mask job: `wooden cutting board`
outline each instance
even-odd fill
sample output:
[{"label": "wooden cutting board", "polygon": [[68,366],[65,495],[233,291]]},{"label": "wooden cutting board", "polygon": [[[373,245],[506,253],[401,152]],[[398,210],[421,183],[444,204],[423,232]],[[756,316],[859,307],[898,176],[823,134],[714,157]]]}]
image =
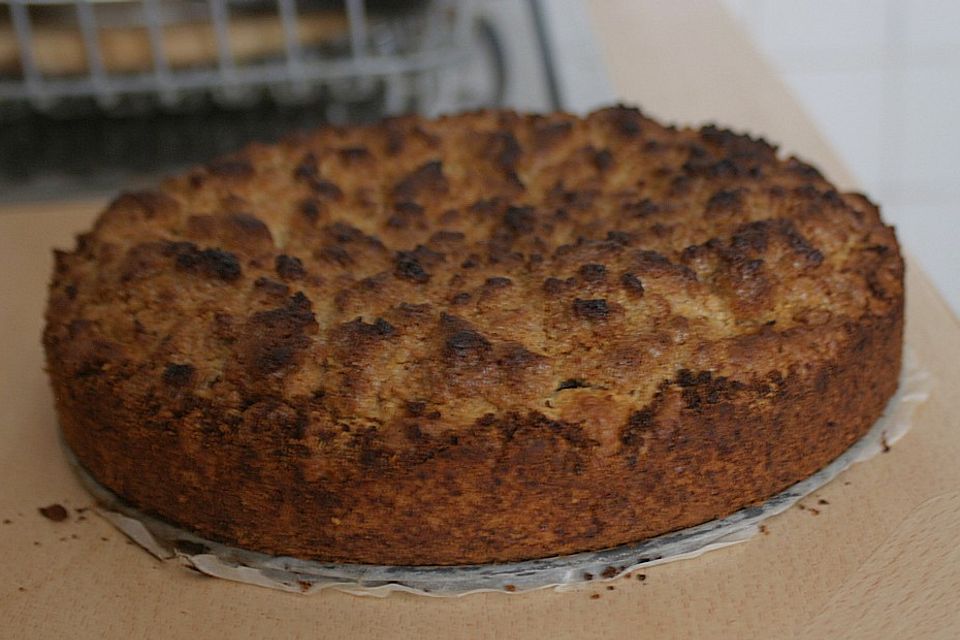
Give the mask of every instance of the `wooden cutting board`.
[{"label": "wooden cutting board", "polygon": [[[795,508],[767,523],[767,534],[703,557],[647,569],[643,581],[634,578],[590,585],[567,593],[483,594],[456,599],[434,599],[398,594],[383,600],[330,592],[306,597],[207,578],[149,556],[90,512],[76,512],[91,503],[70,473],[57,446],[51,396],[44,376],[39,338],[52,247],[69,247],[73,234],[87,227],[102,202],[60,202],[0,210],[0,580],[0,638],[379,638],[796,637],[801,638],[956,637],[960,631],[960,423],[960,324],[912,261],[908,265],[907,339],[937,382],[930,400],[917,412],[915,428],[887,454],[858,465],[805,502],[817,510]],[[605,44],[611,74],[624,100],[640,103],[657,116],[693,122],[708,118],[765,134],[814,161],[842,184],[850,179],[806,117],[721,9],[705,2],[609,2],[593,5],[594,25]],[[70,519],[55,523],[39,515],[37,508],[53,503],[70,507]]]}]

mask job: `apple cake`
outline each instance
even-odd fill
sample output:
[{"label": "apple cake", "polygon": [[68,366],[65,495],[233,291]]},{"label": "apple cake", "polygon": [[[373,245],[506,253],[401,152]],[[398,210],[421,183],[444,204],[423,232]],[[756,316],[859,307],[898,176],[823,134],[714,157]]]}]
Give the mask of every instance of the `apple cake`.
[{"label": "apple cake", "polygon": [[898,386],[903,328],[903,264],[893,230],[864,195],[840,192],[814,168],[761,140],[722,129],[665,127],[634,108],[617,106],[582,117],[489,110],[432,119],[404,117],[356,127],[328,127],[271,145],[255,145],[143,191],[119,195],[70,252],[57,252],[43,340],[63,438],[85,471],[132,506],[210,539],[270,554],[345,563],[447,565],[512,561],[613,547],[708,521],[761,502],[825,466],[869,430]]}]

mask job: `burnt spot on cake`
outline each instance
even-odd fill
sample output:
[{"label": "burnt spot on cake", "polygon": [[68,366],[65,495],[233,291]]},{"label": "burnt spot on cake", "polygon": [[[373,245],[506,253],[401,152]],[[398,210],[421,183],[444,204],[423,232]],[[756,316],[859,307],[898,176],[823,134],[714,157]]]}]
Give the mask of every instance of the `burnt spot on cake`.
[{"label": "burnt spot on cake", "polygon": [[686,369],[682,369],[677,372],[674,382],[681,388],[681,396],[685,409],[698,413],[704,411],[707,405],[713,405],[723,402],[730,403],[737,393],[747,388],[744,383],[721,376],[715,376],[709,371],[692,372]]},{"label": "burnt spot on cake", "polygon": [[464,233],[457,231],[453,231],[442,229],[430,236],[429,243],[442,246],[449,246],[458,245],[464,241],[466,237]]},{"label": "burnt spot on cake", "polygon": [[804,260],[805,265],[809,267],[819,266],[824,261],[824,256],[818,249],[814,248],[804,236],[800,234],[791,220],[778,218],[761,220],[747,223],[737,227],[730,240],[731,258],[734,262],[741,262],[750,256],[767,253],[772,242],[783,239],[789,249]]},{"label": "burnt spot on cake", "polygon": [[604,281],[606,274],[606,268],[603,264],[589,263],[581,266],[578,271],[579,275],[585,282],[594,283]]},{"label": "burnt spot on cake", "polygon": [[623,205],[623,215],[630,217],[643,219],[663,211],[663,207],[649,198],[644,198],[639,200],[628,202]]},{"label": "burnt spot on cake", "polygon": [[290,287],[283,283],[264,276],[261,276],[255,280],[253,285],[254,289],[274,297],[286,297],[289,293]]},{"label": "burnt spot on cake", "polygon": [[426,411],[427,403],[423,401],[407,401],[405,404],[405,410],[410,417],[422,417]]},{"label": "burnt spot on cake", "polygon": [[324,227],[321,232],[326,244],[320,250],[315,250],[314,255],[323,260],[345,266],[356,262],[354,254],[365,258],[384,257],[389,253],[381,240],[375,236],[368,235],[351,225],[341,222],[336,222]]},{"label": "burnt spot on cake", "polygon": [[544,356],[533,352],[528,349],[522,344],[514,342],[508,342],[500,345],[497,351],[496,363],[502,373],[509,375],[513,373],[522,373],[530,367],[535,365],[544,360]]},{"label": "burnt spot on cake", "polygon": [[339,324],[331,329],[328,335],[328,341],[338,361],[349,366],[360,366],[370,350],[376,348],[380,348],[384,341],[391,339],[398,335],[398,331],[391,323],[380,317],[369,323],[365,322],[359,317],[349,322]]},{"label": "burnt spot on cake", "polygon": [[624,231],[612,230],[607,232],[606,240],[608,241],[625,247],[631,244],[634,240],[633,235]]},{"label": "burnt spot on cake", "polygon": [[422,219],[424,211],[424,207],[415,202],[402,201],[396,203],[394,206],[395,213],[386,220],[386,226],[392,229],[404,229],[409,227],[414,221]]},{"label": "burnt spot on cake", "polygon": [[498,197],[492,198],[482,198],[475,201],[467,207],[467,211],[484,217],[489,216],[494,216],[505,209],[505,199]]},{"label": "burnt spot on cake", "polygon": [[338,201],[343,199],[343,192],[337,184],[320,176],[319,167],[315,154],[311,152],[304,155],[293,171],[293,176],[296,181],[306,184],[315,197],[324,200],[333,200]]},{"label": "burnt spot on cake", "polygon": [[363,146],[354,146],[341,148],[337,150],[337,155],[341,162],[347,165],[352,165],[362,163],[373,159],[373,155],[367,147]]},{"label": "burnt spot on cake", "polygon": [[303,156],[293,169],[293,178],[298,181],[307,181],[319,178],[319,168],[315,153],[309,152]]},{"label": "burnt spot on cake", "polygon": [[551,276],[545,279],[542,286],[543,291],[550,296],[557,296],[574,288],[576,284],[575,278],[562,279]]},{"label": "burnt spot on cake", "polygon": [[590,385],[583,380],[578,378],[571,378],[563,381],[556,387],[556,391],[560,391],[572,389],[589,388]]},{"label": "burnt spot on cake", "polygon": [[279,277],[288,280],[296,280],[304,278],[307,274],[302,261],[298,257],[281,254],[275,258],[275,269]]},{"label": "burnt spot on cake", "polygon": [[396,312],[401,316],[416,323],[422,322],[432,315],[433,307],[430,303],[423,303],[417,304],[405,302],[401,302],[395,308]]},{"label": "burnt spot on cake", "polygon": [[399,214],[410,217],[421,216],[424,212],[424,207],[416,202],[412,201],[399,201],[394,204],[394,208]]},{"label": "burnt spot on cake", "polygon": [[653,404],[631,414],[626,424],[620,433],[620,441],[624,447],[631,448],[642,447],[655,428],[655,416],[657,399]]},{"label": "burnt spot on cake", "polygon": [[700,131],[701,139],[731,155],[755,158],[767,160],[774,160],[776,155],[777,147],[768,143],[765,139],[735,132],[729,129],[717,127],[716,125],[706,125]]},{"label": "burnt spot on cake", "polygon": [[239,279],[242,273],[239,261],[233,253],[217,248],[201,249],[191,242],[172,242],[165,245],[164,252],[174,258],[177,269],[202,276],[230,282]]},{"label": "burnt spot on cake", "polygon": [[641,280],[633,272],[625,272],[621,277],[621,283],[627,292],[632,295],[638,297],[643,297],[645,290]]},{"label": "burnt spot on cake", "polygon": [[351,244],[355,244],[364,246],[378,250],[384,250],[384,245],[376,236],[367,235],[359,229],[342,221],[338,221],[323,228],[323,236],[329,243],[342,245]]},{"label": "burnt spot on cake", "polygon": [[169,363],[165,366],[162,378],[164,383],[173,387],[183,387],[192,383],[196,371],[195,367],[189,364]]},{"label": "burnt spot on cake", "polygon": [[239,234],[246,235],[271,238],[269,230],[263,221],[250,213],[240,212],[226,214],[225,219],[228,224],[234,228]]},{"label": "burnt spot on cake", "polygon": [[341,200],[343,197],[343,192],[339,186],[332,181],[321,179],[315,179],[307,181],[311,189],[316,196],[325,200]]},{"label": "burnt spot on cake", "polygon": [[[527,468],[546,467],[552,465],[559,465],[575,475],[582,474],[585,454],[598,446],[598,442],[585,431],[582,424],[551,419],[536,410],[525,413],[508,412],[497,415],[490,414],[477,421],[476,426],[482,430],[491,430],[498,435],[504,450],[502,455]],[[532,486],[541,481],[534,474],[525,480]]]},{"label": "burnt spot on cake", "polygon": [[525,235],[533,232],[535,228],[535,217],[533,207],[527,206],[509,206],[504,214],[503,221],[504,228],[514,235]]},{"label": "burnt spot on cake", "polygon": [[443,172],[441,160],[432,160],[420,166],[397,183],[392,190],[392,197],[398,201],[414,201],[421,195],[430,193],[435,194],[441,194],[446,193],[449,187],[448,181]]},{"label": "burnt spot on cake", "polygon": [[547,202],[564,210],[587,211],[592,208],[599,194],[598,189],[588,188],[566,188],[562,181],[558,181],[548,193]]},{"label": "burnt spot on cake", "polygon": [[736,212],[743,206],[745,189],[739,188],[733,189],[722,189],[715,192],[706,203],[706,215],[714,215],[724,213]]},{"label": "burnt spot on cake", "polygon": [[617,137],[628,140],[634,139],[641,134],[642,128],[643,116],[639,109],[620,105],[598,111],[592,117],[596,117],[610,125],[613,134]]},{"label": "burnt spot on cake", "polygon": [[378,317],[371,323],[367,323],[363,322],[362,318],[358,317],[352,321],[339,325],[334,331],[341,340],[345,340],[352,343],[366,343],[372,340],[378,340],[388,338],[395,335],[397,332],[394,326],[384,319]]},{"label": "burnt spot on cake", "polygon": [[448,337],[444,344],[444,353],[449,357],[460,360],[467,359],[478,359],[491,352],[492,348],[491,343],[481,334],[475,330],[471,329],[460,329]]},{"label": "burnt spot on cake", "polygon": [[255,313],[248,321],[241,331],[238,347],[242,359],[251,375],[267,375],[275,373],[297,362],[301,353],[311,342],[310,336],[316,333],[319,328],[312,310],[312,303],[301,291],[288,299],[284,306],[269,310]]},{"label": "burnt spot on cake", "polygon": [[696,281],[697,277],[695,272],[685,265],[673,262],[659,252],[651,250],[640,250],[632,254],[635,273],[650,276],[671,276],[691,281]]},{"label": "burnt spot on cake", "polygon": [[593,165],[599,172],[605,172],[613,166],[614,162],[614,158],[612,152],[608,149],[600,149],[598,150],[594,150],[592,160]]},{"label": "burnt spot on cake", "polygon": [[289,451],[296,451],[296,443],[291,441],[302,440],[306,434],[308,419],[304,412],[283,401],[273,398],[266,398],[252,403],[243,410],[239,426],[242,431],[251,434],[257,434],[266,439],[273,446],[280,446]]},{"label": "burnt spot on cake", "polygon": [[590,321],[599,321],[606,320],[611,312],[608,302],[604,299],[584,299],[576,298],[573,303],[573,310],[575,315],[580,318]]},{"label": "burnt spot on cake", "polygon": [[309,198],[301,201],[297,209],[302,217],[311,223],[315,223],[319,220],[321,216],[326,210],[323,203],[314,198]]},{"label": "burnt spot on cake", "polygon": [[819,170],[813,166],[794,157],[790,157],[786,162],[785,167],[787,171],[796,175],[802,178],[816,180],[823,180],[823,177]]},{"label": "burnt spot on cake", "polygon": [[510,278],[502,276],[494,276],[486,279],[482,288],[486,291],[492,291],[509,287],[513,285],[513,282]]},{"label": "burnt spot on cake", "polygon": [[[156,242],[144,242],[135,244],[128,249],[121,263],[119,271],[119,278],[121,283],[128,283],[132,281],[148,278],[160,272],[165,268],[169,268],[170,256],[174,254],[176,249],[167,244]],[[57,278],[62,278],[68,266],[61,253],[55,253]]]},{"label": "burnt spot on cake", "polygon": [[431,276],[426,270],[420,260],[420,256],[415,252],[405,251],[398,252],[394,260],[394,273],[397,278],[419,284],[423,284],[429,281]]},{"label": "burnt spot on cake", "polygon": [[532,132],[532,138],[534,147],[539,150],[547,149],[569,137],[573,129],[572,123],[568,121],[563,121],[555,122],[551,121],[534,126]]},{"label": "burnt spot on cake", "polygon": [[515,136],[509,131],[500,131],[489,134],[487,142],[484,146],[484,152],[487,158],[491,160],[495,166],[502,170],[507,174],[512,174],[522,153],[521,145]]}]

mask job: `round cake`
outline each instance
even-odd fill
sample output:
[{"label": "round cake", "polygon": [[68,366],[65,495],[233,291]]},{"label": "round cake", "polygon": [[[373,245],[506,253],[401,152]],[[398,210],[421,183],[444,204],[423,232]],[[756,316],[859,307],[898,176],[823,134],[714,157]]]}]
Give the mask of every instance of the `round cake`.
[{"label": "round cake", "polygon": [[270,146],[253,146],[147,191],[120,195],[70,252],[57,252],[43,339],[63,437],[84,470],[131,505],[209,539],[270,554],[334,562],[400,565],[445,565],[514,561],[619,546],[721,517],[765,500],[830,463],[870,428],[897,387],[903,330],[903,265],[894,233],[865,196],[838,192],[816,169],[760,140],[718,128],[682,129],[659,124],[633,108],[613,107],[583,117],[484,111],[429,120],[411,116],[352,128],[329,127]]}]

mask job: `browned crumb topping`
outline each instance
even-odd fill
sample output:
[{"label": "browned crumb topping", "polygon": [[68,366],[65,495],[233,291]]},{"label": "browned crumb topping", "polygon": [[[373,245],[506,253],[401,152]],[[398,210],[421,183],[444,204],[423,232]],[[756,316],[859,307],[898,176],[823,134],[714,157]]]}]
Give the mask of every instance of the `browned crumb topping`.
[{"label": "browned crumb topping", "polygon": [[716,128],[677,131],[660,125],[629,108],[611,108],[583,118],[486,112],[435,121],[400,119],[357,129],[329,128],[277,147],[256,147],[166,184],[163,191],[128,194],[119,198],[72,254],[59,254],[53,309],[57,325],[48,336],[77,378],[100,375],[104,366],[122,367],[133,375],[160,380],[174,392],[221,405],[223,414],[294,410],[307,449],[356,446],[358,431],[330,433],[321,424],[350,421],[397,447],[409,441],[405,405],[429,397],[444,419],[417,425],[422,437],[436,438],[487,413],[539,411],[548,420],[565,421],[602,399],[611,414],[603,425],[624,424],[620,432],[594,431],[583,440],[607,447],[638,442],[644,414],[628,408],[655,402],[655,393],[687,370],[726,360],[731,369],[691,390],[708,403],[751,378],[768,374],[737,354],[776,333],[884,311],[897,287],[892,232],[877,223],[876,208],[861,196],[839,193],[798,160],[780,161],[770,144]]}]

